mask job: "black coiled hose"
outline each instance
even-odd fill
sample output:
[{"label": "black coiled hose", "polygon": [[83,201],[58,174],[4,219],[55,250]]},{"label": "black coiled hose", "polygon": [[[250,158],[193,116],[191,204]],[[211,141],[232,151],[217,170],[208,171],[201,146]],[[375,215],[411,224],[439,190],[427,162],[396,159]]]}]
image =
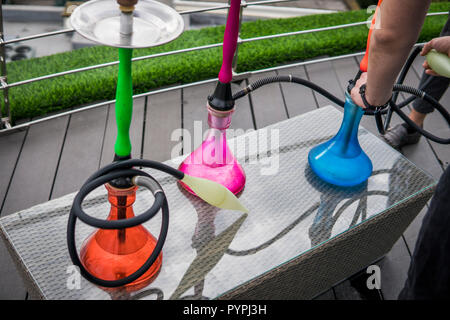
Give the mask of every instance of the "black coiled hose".
[{"label": "black coiled hose", "polygon": [[[69,254],[73,264],[79,267],[81,275],[93,283],[103,287],[116,287],[123,286],[134,281],[143,275],[152,265],[156,260],[160,253],[164,244],[168,229],[169,219],[169,210],[167,200],[163,190],[159,184],[152,176],[141,170],[131,168],[137,166],[151,168],[162,171],[179,179],[183,179],[184,173],[169,166],[155,161],[136,159],[127,160],[114,162],[101,169],[91,176],[85,183],[75,197],[69,216],[67,228],[67,242]],[[130,228],[141,224],[153,218],[160,210],[162,210],[162,222],[160,234],[154,250],[143,265],[132,274],[124,278],[116,280],[106,280],[95,277],[86,270],[81,262],[76,248],[75,239],[75,229],[77,218],[91,226],[102,229],[119,229]],[[151,191],[155,198],[153,205],[143,213],[130,219],[115,220],[111,221],[98,219],[90,216],[85,213],[82,208],[83,201],[90,192],[102,185],[115,179],[133,177],[136,184],[145,187]]]},{"label": "black coiled hose", "polygon": [[[450,115],[442,105],[435,99],[431,96],[427,94],[422,90],[402,85],[396,84],[394,87],[394,91],[400,91],[411,94],[428,102],[434,106],[437,111],[441,114],[446,121],[450,128]],[[390,106],[394,112],[396,112],[409,126],[413,128],[427,138],[435,142],[442,144],[450,144],[450,138],[445,139],[445,138],[438,137],[427,131],[422,128],[413,122],[405,113],[400,110],[400,107],[391,100],[390,102]]]}]

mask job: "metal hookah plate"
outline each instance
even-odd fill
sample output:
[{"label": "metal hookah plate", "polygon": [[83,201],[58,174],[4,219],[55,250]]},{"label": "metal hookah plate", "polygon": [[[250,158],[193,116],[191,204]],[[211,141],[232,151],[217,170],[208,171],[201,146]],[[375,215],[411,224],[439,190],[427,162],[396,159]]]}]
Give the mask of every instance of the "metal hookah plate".
[{"label": "metal hookah plate", "polygon": [[182,18],[175,10],[168,6],[153,0],[140,0],[136,5],[129,23],[132,23],[132,33],[126,34],[121,33],[121,20],[124,15],[120,9],[116,0],[94,0],[83,4],[76,8],[71,16],[71,23],[74,29],[87,39],[108,46],[126,48],[144,48],[158,46],[176,39],[182,32],[184,28],[184,22]]}]

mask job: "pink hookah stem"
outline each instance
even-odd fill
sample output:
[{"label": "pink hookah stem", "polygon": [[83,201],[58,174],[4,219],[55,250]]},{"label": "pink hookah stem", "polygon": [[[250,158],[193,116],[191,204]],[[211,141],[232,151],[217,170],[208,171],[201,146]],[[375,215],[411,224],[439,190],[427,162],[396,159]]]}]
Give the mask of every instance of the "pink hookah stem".
[{"label": "pink hookah stem", "polygon": [[241,0],[231,0],[230,7],[227,19],[225,30],[223,45],[223,60],[221,68],[219,74],[219,81],[223,83],[227,83],[231,82],[232,78],[232,65],[234,54],[236,50],[239,31],[239,24],[240,8]]}]

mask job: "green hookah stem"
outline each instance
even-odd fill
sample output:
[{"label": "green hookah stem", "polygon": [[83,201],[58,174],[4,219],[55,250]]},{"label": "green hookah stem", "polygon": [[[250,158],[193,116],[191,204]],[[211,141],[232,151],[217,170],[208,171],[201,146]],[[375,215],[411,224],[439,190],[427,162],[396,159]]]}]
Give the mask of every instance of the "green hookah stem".
[{"label": "green hookah stem", "polygon": [[131,155],[131,142],[129,132],[132,117],[133,101],[132,72],[131,64],[132,54],[132,49],[124,48],[119,48],[119,64],[118,79],[116,91],[116,103],[115,107],[117,130],[117,135],[115,145],[115,154],[121,157],[125,157]]},{"label": "green hookah stem", "polygon": [[[125,157],[131,155],[131,142],[129,132],[132,116],[133,106],[132,69],[132,49],[119,48],[119,63],[118,80],[116,90],[116,103],[115,107],[117,130],[117,135],[115,145],[115,154],[118,156]],[[127,197],[118,197],[119,204],[118,213],[118,219],[125,219],[126,209],[124,207]],[[126,229],[118,229],[117,233],[120,243],[124,243],[126,236]],[[125,203],[120,203],[124,201]]]}]

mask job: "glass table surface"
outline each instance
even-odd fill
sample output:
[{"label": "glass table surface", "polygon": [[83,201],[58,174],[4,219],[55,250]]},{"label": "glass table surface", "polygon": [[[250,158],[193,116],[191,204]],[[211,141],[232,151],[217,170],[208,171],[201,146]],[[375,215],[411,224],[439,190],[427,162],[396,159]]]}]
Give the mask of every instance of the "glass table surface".
[{"label": "glass table surface", "polygon": [[[311,148],[335,135],[341,124],[343,113],[330,105],[256,131],[251,131],[229,140],[231,148],[245,170],[247,178],[246,187],[239,196],[242,202],[249,210],[248,214],[215,208],[194,197],[179,186],[176,179],[154,170],[146,170],[160,182],[166,194],[170,210],[169,232],[163,249],[163,265],[157,278],[145,288],[137,292],[128,293],[120,289],[108,292],[81,278],[80,287],[74,289],[68,284],[71,264],[66,244],[66,230],[68,215],[75,193],[44,203],[0,219],[1,230],[43,298],[50,299],[114,299],[123,298],[146,299],[214,299],[319,246],[340,234],[366,221],[409,198],[435,185],[435,180],[377,137],[361,127],[358,132],[360,144],[373,162],[374,170],[367,183],[357,187],[347,188],[335,187],[319,180],[308,166],[307,155]],[[105,187],[99,187],[83,203],[88,214],[105,219],[109,210]],[[134,207],[135,214],[141,213],[153,203],[153,197],[148,191],[139,189]],[[77,221],[76,240],[78,249],[86,237],[96,229]],[[159,235],[161,214],[144,224],[155,237]],[[179,157],[166,163],[177,166],[184,157]]]}]

